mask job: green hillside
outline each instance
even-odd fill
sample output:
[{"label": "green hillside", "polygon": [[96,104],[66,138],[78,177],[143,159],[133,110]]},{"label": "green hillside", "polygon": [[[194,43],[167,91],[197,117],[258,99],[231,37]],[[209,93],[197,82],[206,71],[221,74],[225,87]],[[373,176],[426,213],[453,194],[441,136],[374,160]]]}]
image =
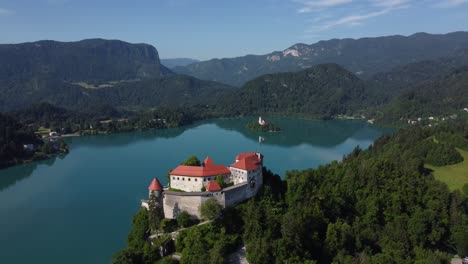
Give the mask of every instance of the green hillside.
[{"label": "green hillside", "polygon": [[261,114],[276,114],[299,115],[313,117],[327,118],[341,114],[351,114],[368,104],[372,104],[370,91],[367,90],[366,83],[350,72],[335,64],[322,64],[299,72],[289,73],[268,74],[255,79],[245,84],[242,88],[231,93],[220,100],[219,107],[227,113],[236,115]]}]

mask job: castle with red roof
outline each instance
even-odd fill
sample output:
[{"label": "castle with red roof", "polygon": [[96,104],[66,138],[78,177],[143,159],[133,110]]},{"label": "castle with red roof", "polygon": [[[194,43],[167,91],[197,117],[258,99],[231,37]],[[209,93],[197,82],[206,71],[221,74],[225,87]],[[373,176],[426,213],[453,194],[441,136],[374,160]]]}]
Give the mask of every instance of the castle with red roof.
[{"label": "castle with red roof", "polygon": [[[179,165],[170,172],[170,181],[169,186],[163,187],[157,178],[154,178],[148,188],[150,195],[154,194],[157,197],[159,206],[162,207],[165,218],[175,219],[180,212],[185,211],[197,218],[200,218],[198,207],[205,201],[210,198],[215,198],[223,208],[227,206],[233,206],[255,195],[263,183],[263,177],[262,173],[263,165],[263,155],[257,152],[247,152],[236,155],[235,162],[228,167],[214,163],[210,157],[206,157],[201,166],[195,166]],[[227,187],[223,189],[217,181],[220,177]],[[148,201],[143,201],[142,206],[148,208]]]}]

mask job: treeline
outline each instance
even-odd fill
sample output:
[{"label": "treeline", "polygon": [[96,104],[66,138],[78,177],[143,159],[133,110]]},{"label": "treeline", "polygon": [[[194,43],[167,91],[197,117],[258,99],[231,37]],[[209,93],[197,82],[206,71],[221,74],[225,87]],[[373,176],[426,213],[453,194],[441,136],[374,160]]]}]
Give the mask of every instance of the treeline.
[{"label": "treeline", "polygon": [[40,103],[18,111],[9,113],[16,117],[21,123],[26,124],[32,129],[36,131],[41,128],[46,128],[64,134],[78,133],[81,134],[95,134],[125,132],[140,130],[158,129],[176,127],[190,124],[197,120],[210,118],[215,116],[214,112],[208,107],[199,105],[191,107],[160,107],[149,110],[136,112],[120,111],[110,106],[103,105],[90,109],[86,109],[86,112],[72,111],[46,103]]}]

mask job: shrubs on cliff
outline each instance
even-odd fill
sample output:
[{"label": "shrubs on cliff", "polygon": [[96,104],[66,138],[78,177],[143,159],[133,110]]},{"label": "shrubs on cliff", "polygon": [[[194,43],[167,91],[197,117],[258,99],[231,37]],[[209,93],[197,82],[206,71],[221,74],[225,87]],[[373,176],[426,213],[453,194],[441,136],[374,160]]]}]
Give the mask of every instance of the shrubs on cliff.
[{"label": "shrubs on cliff", "polygon": [[239,236],[235,234],[231,234],[227,233],[224,227],[218,223],[210,223],[204,225],[198,226],[182,231],[177,238],[176,243],[177,251],[182,253],[182,257],[180,261],[181,264],[202,263],[207,263],[220,264],[225,263],[224,257],[238,245],[239,241]]},{"label": "shrubs on cliff", "polygon": [[133,218],[132,223],[132,227],[130,232],[127,238],[127,247],[124,249],[116,253],[112,258],[111,263],[116,264],[127,264],[152,263],[160,258],[158,253],[154,247],[146,240],[149,235],[150,226],[149,223],[149,215],[146,209],[142,208]]}]

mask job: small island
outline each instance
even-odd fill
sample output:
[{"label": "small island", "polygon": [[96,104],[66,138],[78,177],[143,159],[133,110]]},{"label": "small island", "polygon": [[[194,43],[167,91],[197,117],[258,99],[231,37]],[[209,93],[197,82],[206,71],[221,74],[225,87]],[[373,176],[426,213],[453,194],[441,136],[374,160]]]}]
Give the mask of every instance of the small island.
[{"label": "small island", "polygon": [[247,122],[246,128],[252,131],[259,132],[280,132],[282,131],[281,128],[269,121],[270,122],[268,122],[260,117],[259,118],[258,122],[253,121],[248,123]]}]

